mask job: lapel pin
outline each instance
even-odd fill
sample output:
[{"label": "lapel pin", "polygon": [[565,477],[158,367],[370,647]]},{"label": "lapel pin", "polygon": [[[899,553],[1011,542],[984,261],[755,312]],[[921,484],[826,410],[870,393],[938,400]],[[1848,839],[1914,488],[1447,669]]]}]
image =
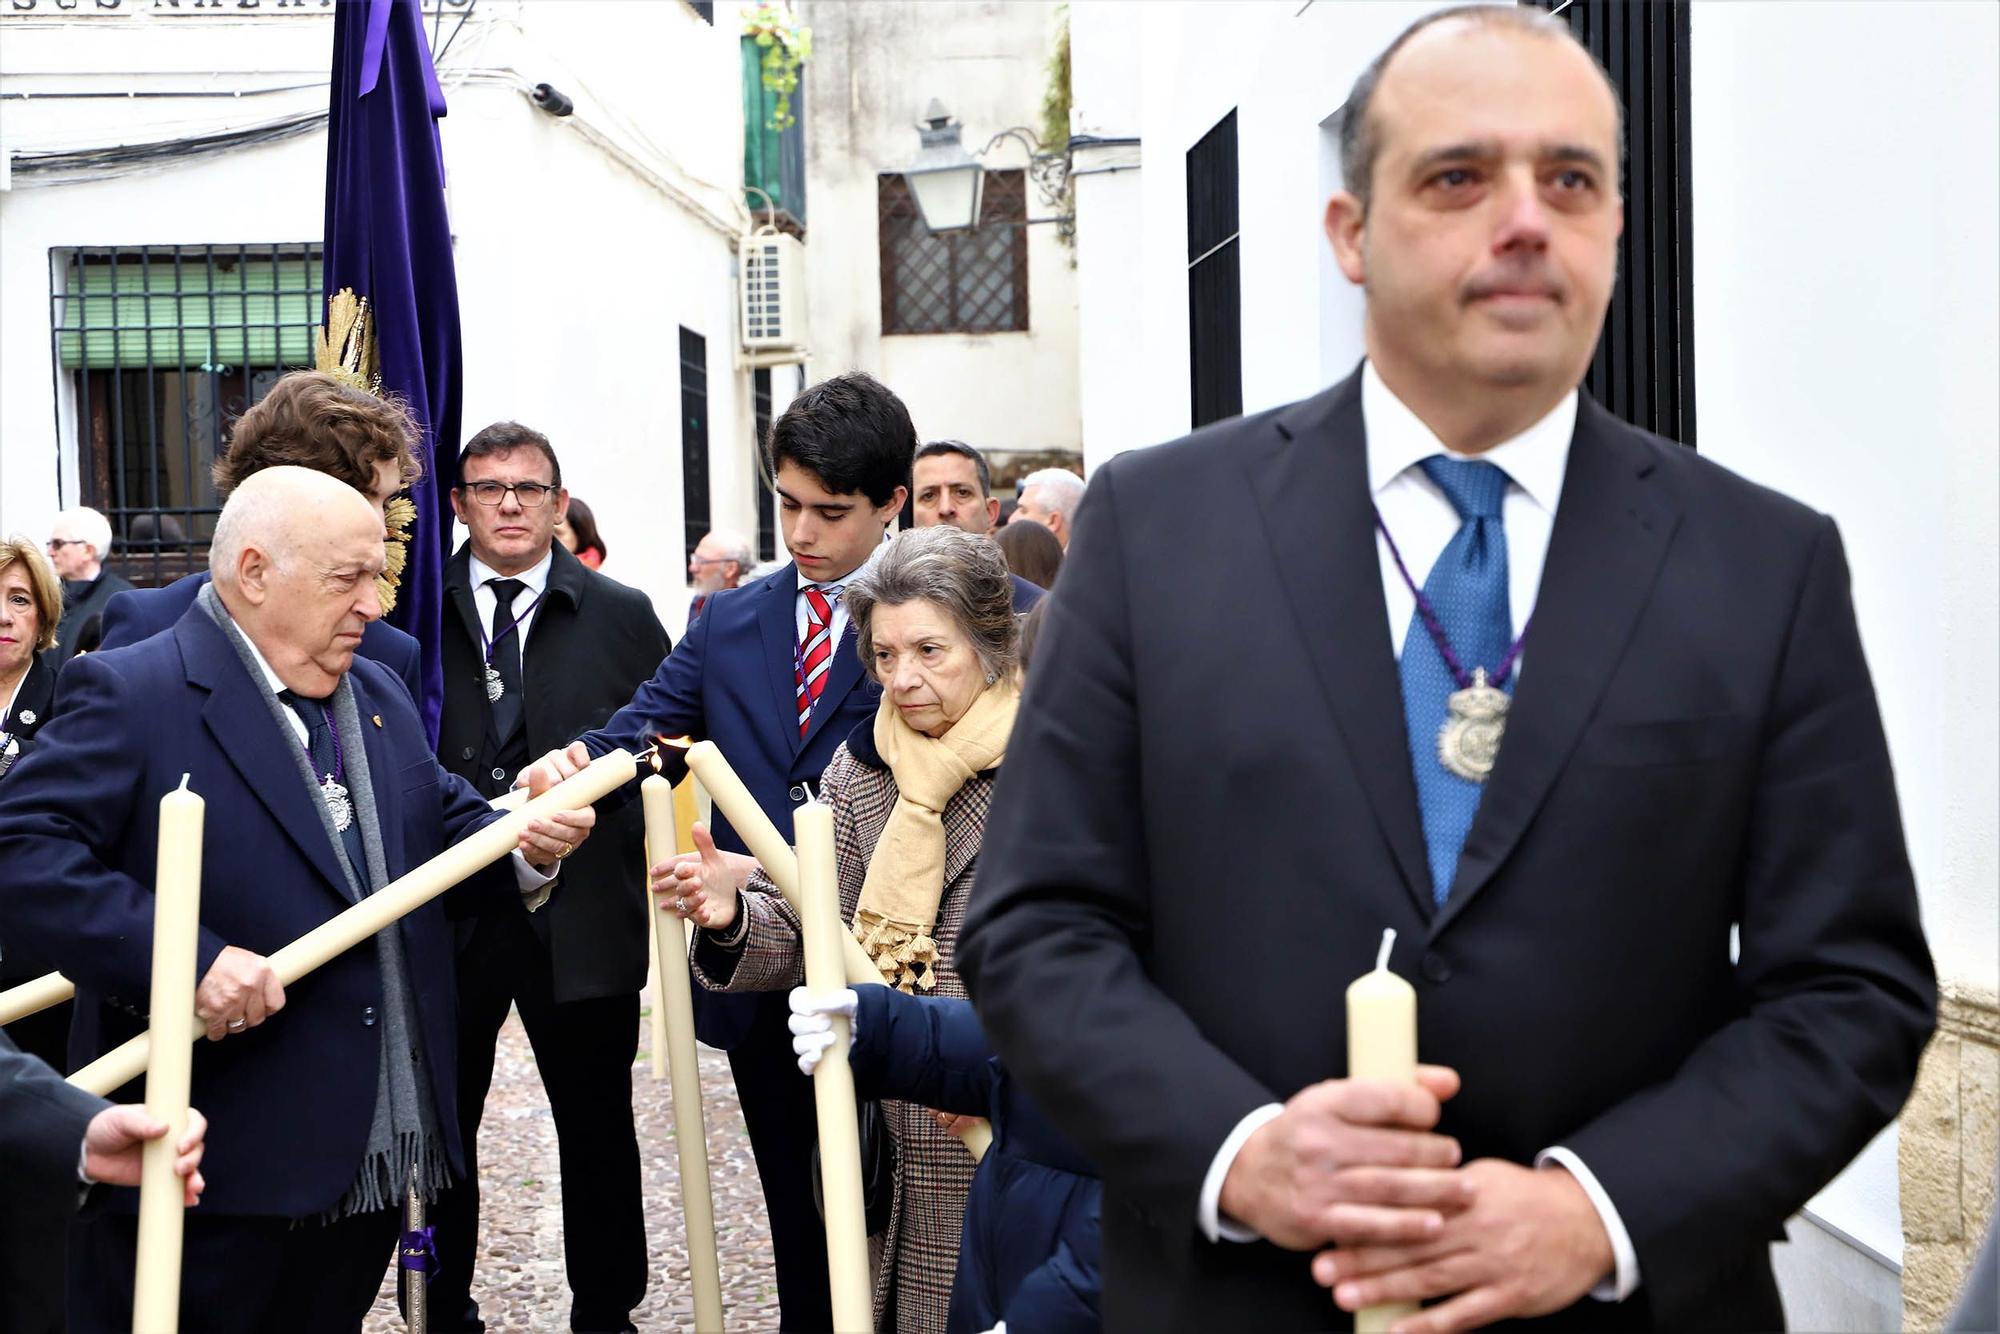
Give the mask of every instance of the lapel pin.
[{"label": "lapel pin", "polygon": [[379,714],[374,714],[372,717],[373,724],[379,729],[383,726],[382,719]]},{"label": "lapel pin", "polygon": [[24,726],[33,725],[37,719],[37,714],[32,709],[25,709],[20,711],[18,716],[20,721]]}]

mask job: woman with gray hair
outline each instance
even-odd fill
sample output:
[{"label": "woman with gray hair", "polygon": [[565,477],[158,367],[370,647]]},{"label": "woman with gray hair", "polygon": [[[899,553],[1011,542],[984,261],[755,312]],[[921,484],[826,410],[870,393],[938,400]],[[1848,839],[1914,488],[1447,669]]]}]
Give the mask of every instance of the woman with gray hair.
[{"label": "woman with gray hair", "polygon": [[[995,544],[948,526],[908,530],[889,542],[844,593],[864,665],[884,689],[879,711],[841,746],[823,774],[821,797],[833,807],[842,912],[889,985],[913,994],[965,997],[952,958],[999,769],[1019,701],[1011,581]],[[894,1196],[875,1286],[875,1326],[915,1334],[944,1330],[974,1161],[945,1131],[967,1121],[901,1102],[881,1104],[897,1156]],[[804,982],[799,925],[782,896],[749,858],[718,852],[698,824],[697,849],[654,878],[663,905],[698,925],[691,956],[696,977],[713,991],[783,990]]]}]

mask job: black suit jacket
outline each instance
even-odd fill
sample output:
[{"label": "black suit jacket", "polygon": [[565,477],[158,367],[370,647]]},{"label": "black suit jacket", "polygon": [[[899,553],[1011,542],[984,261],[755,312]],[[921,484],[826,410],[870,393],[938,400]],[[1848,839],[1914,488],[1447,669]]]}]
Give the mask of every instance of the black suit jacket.
[{"label": "black suit jacket", "polygon": [[[673,647],[645,594],[588,569],[558,544],[553,553],[546,594],[534,613],[523,655],[525,758],[531,760],[605,723],[655,671]],[[601,807],[594,834],[564,864],[560,885],[544,907],[557,1001],[634,994],[644,986],[648,965],[643,813],[637,803]],[[515,769],[494,764],[479,642],[480,624],[468,579],[469,547],[462,544],[446,567],[442,654],[445,689],[437,754],[444,766],[492,797],[511,787]],[[516,901],[493,911],[524,912]]]},{"label": "black suit jacket", "polygon": [[107,570],[102,572],[74,602],[65,606],[57,631],[57,641],[53,648],[54,664],[57,668],[73,654],[77,640],[84,626],[92,616],[102,614],[112,598],[119,593],[132,590],[135,586],[122,576]]},{"label": "black suit jacket", "polygon": [[[957,960],[998,1052],[1036,1099],[1104,1170],[1107,1327],[1119,1330],[1345,1327],[1300,1253],[1204,1241],[1195,1226],[1199,1187],[1221,1142],[1247,1111],[1346,1071],[1343,989],[1370,965],[1384,926],[1399,930],[1392,966],[1419,988],[1420,1056],[1463,1073],[1441,1127],[1475,1156],[1526,1162],[1551,1145],[1573,1149],[1603,1184],[1635,1243],[1643,1286],[1623,1305],[1583,1302],[1548,1323],[1582,1328],[1777,1327],[1782,1321],[1766,1252],[1785,1218],[1850,1160],[1903,1104],[1936,1001],[1885,745],[1832,521],[1582,403],[1507,736],[1443,909],[1433,908],[1376,548],[1357,375],[1315,398],[1111,461],[1092,480],[1004,768]],[[1177,611],[1205,608],[1198,636]]]}]

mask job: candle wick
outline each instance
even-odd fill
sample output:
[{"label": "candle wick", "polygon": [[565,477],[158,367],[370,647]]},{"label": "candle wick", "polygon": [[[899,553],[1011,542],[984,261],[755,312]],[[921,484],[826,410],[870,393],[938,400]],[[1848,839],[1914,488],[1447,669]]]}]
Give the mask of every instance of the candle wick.
[{"label": "candle wick", "polygon": [[1382,943],[1379,950],[1376,967],[1377,971],[1386,971],[1396,935],[1395,929],[1391,928],[1384,931]]},{"label": "candle wick", "polygon": [[191,775],[184,772],[179,787],[179,791],[187,791]]}]

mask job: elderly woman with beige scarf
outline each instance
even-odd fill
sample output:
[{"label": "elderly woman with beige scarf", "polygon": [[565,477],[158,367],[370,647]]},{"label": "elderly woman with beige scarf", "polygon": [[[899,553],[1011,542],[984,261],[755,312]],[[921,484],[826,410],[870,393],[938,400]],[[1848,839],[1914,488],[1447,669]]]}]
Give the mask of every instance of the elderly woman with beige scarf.
[{"label": "elderly woman with beige scarf", "polygon": [[[880,710],[841,746],[823,774],[821,798],[833,807],[842,912],[889,984],[914,993],[964,997],[953,958],[991,799],[1018,704],[1017,633],[1007,566],[992,541],[943,526],[904,532],[886,545],[844,592],[863,662],[884,688]],[[875,1284],[876,1327],[911,1334],[943,1331],[974,1161],[947,1129],[950,1118],[906,1103],[882,1104],[897,1154],[895,1197]],[[691,955],[696,977],[711,990],[786,990],[803,982],[799,924],[785,900],[748,858],[717,852],[697,825],[698,856],[685,857],[654,881],[663,903],[699,925]]]}]

